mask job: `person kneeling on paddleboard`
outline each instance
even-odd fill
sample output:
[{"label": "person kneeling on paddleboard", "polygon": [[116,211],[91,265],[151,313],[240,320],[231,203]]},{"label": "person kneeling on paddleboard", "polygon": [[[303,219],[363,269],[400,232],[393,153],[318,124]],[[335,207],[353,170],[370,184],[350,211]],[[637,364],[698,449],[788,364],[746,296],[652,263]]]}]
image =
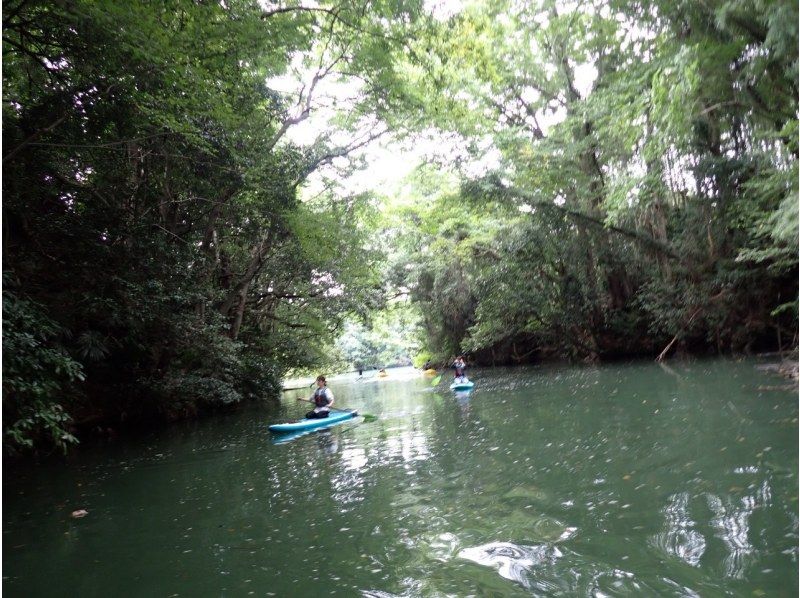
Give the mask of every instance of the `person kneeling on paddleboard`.
[{"label": "person kneeling on paddleboard", "polygon": [[329,415],[329,409],[334,403],[334,396],[332,392],[326,385],[326,379],[322,374],[316,378],[317,388],[309,400],[314,403],[315,408],[306,414],[306,418],[311,419],[316,419],[327,418]]}]

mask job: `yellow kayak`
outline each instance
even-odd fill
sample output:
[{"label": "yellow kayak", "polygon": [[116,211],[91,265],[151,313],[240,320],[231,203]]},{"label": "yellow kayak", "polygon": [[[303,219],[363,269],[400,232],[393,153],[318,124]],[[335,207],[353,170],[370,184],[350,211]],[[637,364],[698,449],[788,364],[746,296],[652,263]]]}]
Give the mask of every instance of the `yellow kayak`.
[{"label": "yellow kayak", "polygon": [[428,376],[434,376],[438,373],[437,370],[433,369],[428,369],[423,371],[423,373]]}]

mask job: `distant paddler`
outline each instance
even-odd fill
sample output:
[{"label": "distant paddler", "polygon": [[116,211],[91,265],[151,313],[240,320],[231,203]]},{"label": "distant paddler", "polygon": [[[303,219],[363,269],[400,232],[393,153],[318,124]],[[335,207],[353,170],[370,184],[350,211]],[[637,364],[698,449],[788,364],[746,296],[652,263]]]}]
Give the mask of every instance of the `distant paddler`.
[{"label": "distant paddler", "polygon": [[465,372],[466,368],[466,363],[464,359],[463,355],[459,355],[453,363],[451,367],[455,369],[454,378],[454,382],[466,382],[466,376]]}]

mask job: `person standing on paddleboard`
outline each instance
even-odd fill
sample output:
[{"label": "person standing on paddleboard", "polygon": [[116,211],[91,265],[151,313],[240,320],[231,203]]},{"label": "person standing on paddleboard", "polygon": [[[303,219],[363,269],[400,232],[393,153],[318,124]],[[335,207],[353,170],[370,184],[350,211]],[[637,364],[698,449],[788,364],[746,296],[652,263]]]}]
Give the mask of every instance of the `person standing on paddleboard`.
[{"label": "person standing on paddleboard", "polygon": [[315,408],[306,414],[306,418],[311,419],[319,419],[328,417],[330,408],[334,403],[334,396],[331,390],[327,387],[325,376],[321,375],[316,378],[317,388],[309,400],[314,403]]},{"label": "person standing on paddleboard", "polygon": [[462,356],[458,356],[454,362],[453,361],[452,367],[455,368],[455,373],[454,378],[462,381],[465,377],[466,362]]}]

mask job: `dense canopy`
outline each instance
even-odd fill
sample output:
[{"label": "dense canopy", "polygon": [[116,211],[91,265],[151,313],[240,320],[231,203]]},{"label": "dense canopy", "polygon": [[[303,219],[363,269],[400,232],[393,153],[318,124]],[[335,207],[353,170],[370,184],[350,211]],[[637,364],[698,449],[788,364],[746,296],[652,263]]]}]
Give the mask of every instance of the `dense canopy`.
[{"label": "dense canopy", "polygon": [[[260,2],[250,0],[130,2],[11,0],[3,10],[3,368],[4,446],[10,452],[64,448],[87,430],[134,421],[181,418],[255,397],[274,397],[286,372],[312,368],[380,366],[413,358],[441,363],[463,351],[477,364],[519,363],[546,358],[585,360],[692,352],[741,352],[796,348],[798,312],[798,3],[758,0],[537,2],[493,1],[454,3],[408,1]],[[355,192],[346,184],[349,173],[370,167],[370,150],[383,140],[400,162],[421,161],[405,180]]]}]

